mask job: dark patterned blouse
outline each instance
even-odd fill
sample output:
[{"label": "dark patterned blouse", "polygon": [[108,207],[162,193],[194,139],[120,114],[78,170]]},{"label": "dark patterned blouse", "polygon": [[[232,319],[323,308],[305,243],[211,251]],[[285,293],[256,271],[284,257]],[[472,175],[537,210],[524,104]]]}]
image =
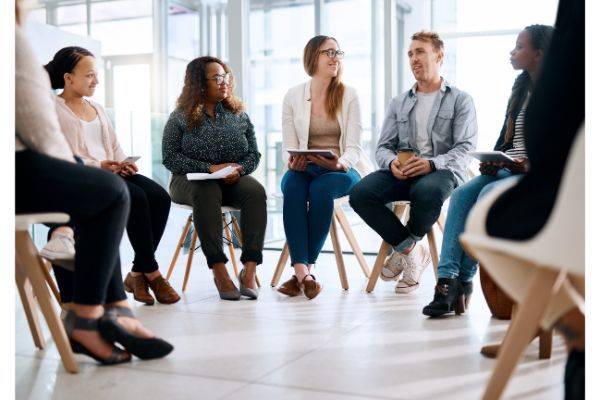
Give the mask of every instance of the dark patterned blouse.
[{"label": "dark patterned blouse", "polygon": [[243,175],[251,174],[258,166],[261,155],[258,151],[253,124],[246,113],[236,114],[224,107],[221,103],[217,103],[214,110],[215,118],[213,119],[206,114],[199,125],[191,130],[188,129],[186,119],[182,110],[178,109],[172,112],[164,129],[162,146],[163,158],[163,165],[174,174],[184,174],[197,172],[208,173],[210,165],[228,163],[237,163],[243,167]]}]

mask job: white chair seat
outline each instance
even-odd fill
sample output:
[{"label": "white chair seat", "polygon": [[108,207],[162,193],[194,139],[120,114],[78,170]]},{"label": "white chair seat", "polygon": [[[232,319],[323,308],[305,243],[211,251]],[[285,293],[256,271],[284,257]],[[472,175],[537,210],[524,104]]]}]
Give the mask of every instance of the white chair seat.
[{"label": "white chair seat", "polygon": [[[240,211],[240,209],[238,208],[233,207],[229,206],[221,206],[221,211],[223,214],[236,211]],[[189,205],[183,204],[181,204],[173,202],[172,204],[177,208],[179,208],[185,210],[193,211],[193,207]]]},{"label": "white chair seat", "polygon": [[68,214],[62,213],[35,213],[31,214],[19,214],[15,216],[15,231],[27,231],[31,225],[35,224],[54,223],[59,224],[68,222],[70,218]]},{"label": "white chair seat", "polygon": [[500,196],[517,183],[512,179],[500,184],[474,206],[466,222],[465,232],[460,239],[466,251],[479,260],[496,284],[518,304],[517,313],[513,316],[511,325],[500,349],[496,366],[487,386],[483,400],[499,399],[521,355],[539,327],[546,330],[570,310],[577,308],[585,314],[583,293],[585,266],[585,204],[584,200],[585,154],[584,129],[583,124],[574,141],[561,179],[559,191],[548,219],[540,231],[529,240],[511,240],[489,236],[486,227],[486,223],[490,209]]}]

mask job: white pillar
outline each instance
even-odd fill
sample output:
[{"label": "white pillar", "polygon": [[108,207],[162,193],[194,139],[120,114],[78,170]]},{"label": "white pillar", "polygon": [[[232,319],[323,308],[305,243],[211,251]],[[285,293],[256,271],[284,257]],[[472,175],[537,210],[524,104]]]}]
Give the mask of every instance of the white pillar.
[{"label": "white pillar", "polygon": [[247,92],[249,75],[246,71],[247,52],[249,3],[248,0],[228,0],[228,38],[229,64],[234,74],[236,81],[236,95],[242,99]]}]

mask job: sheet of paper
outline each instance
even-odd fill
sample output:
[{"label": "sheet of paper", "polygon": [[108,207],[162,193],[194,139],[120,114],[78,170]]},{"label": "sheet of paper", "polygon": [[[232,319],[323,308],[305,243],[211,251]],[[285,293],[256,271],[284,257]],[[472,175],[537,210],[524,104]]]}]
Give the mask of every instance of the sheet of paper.
[{"label": "sheet of paper", "polygon": [[201,180],[220,179],[224,178],[232,174],[235,170],[233,167],[229,166],[213,173],[189,173],[186,175],[189,180]]}]

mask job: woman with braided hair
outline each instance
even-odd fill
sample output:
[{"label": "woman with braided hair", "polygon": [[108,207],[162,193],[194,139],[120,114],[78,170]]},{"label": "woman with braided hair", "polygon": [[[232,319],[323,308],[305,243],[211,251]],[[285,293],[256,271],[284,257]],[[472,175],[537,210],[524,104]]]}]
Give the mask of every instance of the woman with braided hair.
[{"label": "woman with braided hair", "polygon": [[517,38],[515,47],[510,54],[510,61],[514,69],[523,71],[517,77],[513,85],[506,112],[505,120],[494,150],[502,151],[517,161],[513,163],[480,163],[481,175],[454,190],[451,198],[444,232],[442,249],[438,269],[438,280],[434,293],[434,300],[423,309],[423,314],[433,317],[438,317],[448,313],[464,310],[472,291],[472,280],[477,270],[477,261],[466,255],[459,242],[459,236],[464,230],[467,217],[473,205],[500,181],[512,177],[517,179],[528,170],[528,161],[523,130],[526,110],[531,92],[540,72],[544,56],[548,49],[554,28],[546,25],[530,25],[520,32]]}]

